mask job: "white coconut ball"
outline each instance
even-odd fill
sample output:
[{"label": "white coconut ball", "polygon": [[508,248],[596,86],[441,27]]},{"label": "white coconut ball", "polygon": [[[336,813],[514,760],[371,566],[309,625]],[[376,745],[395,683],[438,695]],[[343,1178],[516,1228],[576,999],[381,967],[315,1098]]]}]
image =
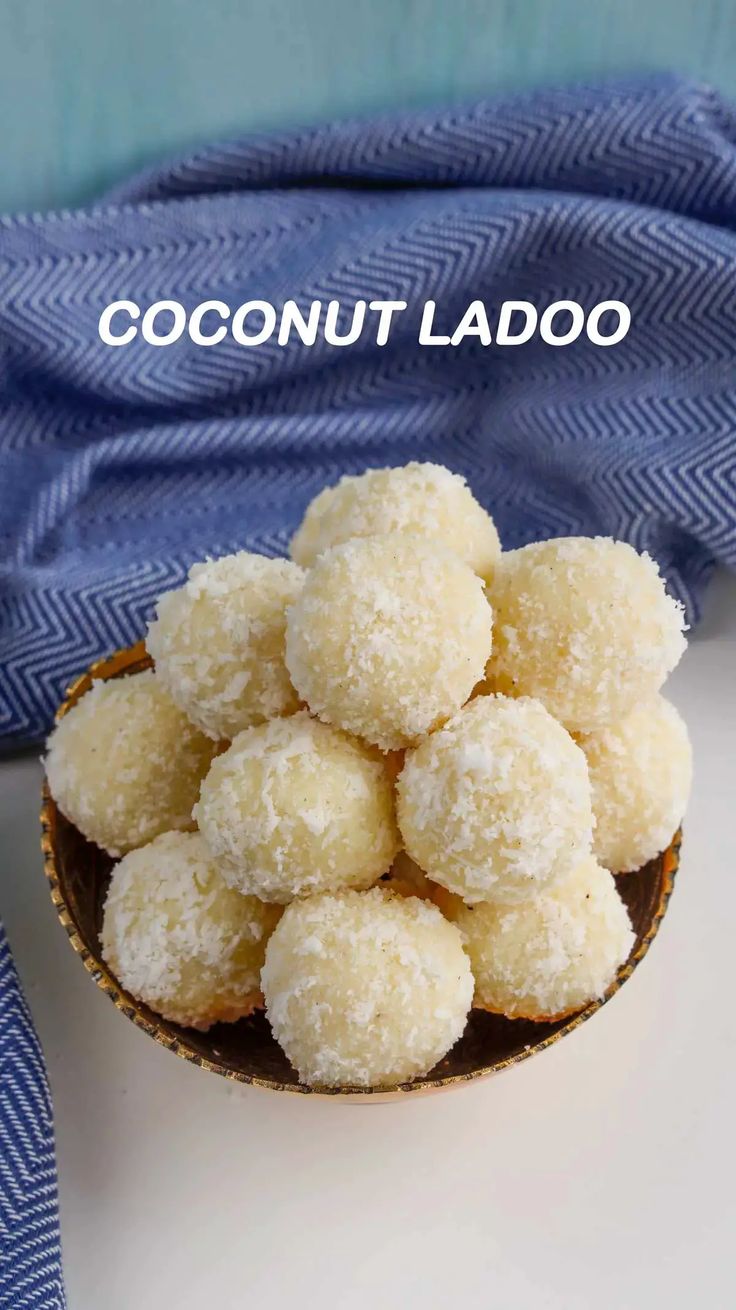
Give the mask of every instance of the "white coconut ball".
[{"label": "white coconut ball", "polygon": [[157,616],[148,629],[147,648],[155,662],[157,674],[176,701],[198,727],[211,737],[229,739],[246,727],[295,710],[299,703],[284,663],[286,608],[297,597],[303,582],[303,572],[295,563],[244,552],[193,565],[184,586],[164,594],[157,603]]},{"label": "white coconut ball", "polygon": [[199,732],[176,705],[151,669],[125,677],[96,681],[88,692],[63,715],[48,740],[45,764],[50,791],[60,810],[87,838],[115,856],[144,844],[166,830],[191,827],[191,810],[217,745]]},{"label": "white coconut ball", "polygon": [[654,561],[625,543],[602,538],[566,538],[535,543],[503,555],[496,570],[490,592],[496,618],[493,652],[488,671],[495,690],[511,695],[527,695],[539,698],[555,716],[571,730],[590,731],[621,718],[643,698],[656,693],[685,650],[682,609],[667,593]]},{"label": "white coconut ball", "polygon": [[334,486],[327,487],[310,503],[302,523],[291,543],[291,555],[296,562],[308,568],[325,549],[354,538],[409,532],[449,547],[478,574],[488,580],[501,551],[499,537],[492,519],[474,498],[463,477],[439,464],[413,462],[403,467],[371,469],[358,476],[346,475]]},{"label": "white coconut ball", "polygon": [[592,1001],[603,997],[630,953],[636,939],[612,875],[588,855],[564,880],[515,905],[485,903],[470,907],[454,896],[442,906],[460,929],[475,979],[475,1005],[512,1018],[552,1020],[577,1010]]},{"label": "white coconut ball", "polygon": [[319,1086],[379,1086],[397,1084],[427,1073],[451,1048],[463,1032],[473,995],[473,979],[457,928],[445,920],[436,907],[414,897],[402,898],[376,888],[365,893],[349,892],[312,898],[289,905],[268,945],[262,979],[267,1013],[275,1036],[304,1082]]},{"label": "white coconut ball", "polygon": [[592,834],[591,796],[584,753],[539,701],[527,698],[515,700],[495,695],[478,697],[458,712],[446,725],[408,753],[397,785],[399,826],[407,852],[430,877],[471,904],[488,900],[520,900],[567,874],[590,849]]},{"label": "white coconut ball", "polygon": [[102,932],[103,957],[124,989],[170,1021],[206,1031],[215,1022],[231,1022],[249,1013],[260,1000],[260,974],[268,938],[280,917],[281,909],[231,890],[223,880],[198,833],[171,833],[161,835],[148,845],[125,856],[113,871],[105,905]]},{"label": "white coconut ball", "polygon": [[416,536],[396,534],[355,540],[329,550],[319,557],[288,615],[286,661],[295,687],[317,716],[388,750],[404,747],[444,721],[463,704],[482,675],[491,648],[492,612],[485,598],[481,580],[457,556]]},{"label": "white coconut ball", "polygon": [[249,729],[238,735],[226,752],[217,758],[202,785],[201,796],[194,813],[205,840],[230,885],[273,902],[286,903],[294,897],[338,888],[369,886],[388,869],[400,844],[395,822],[392,780],[379,753],[341,732],[315,720],[305,712]]},{"label": "white coconut ball", "polygon": [[654,695],[618,723],[579,740],[587,757],[596,819],[593,848],[599,862],[615,873],[638,869],[666,849],[684,816],[692,780],[692,753],[687,727],[673,705],[660,695]]}]

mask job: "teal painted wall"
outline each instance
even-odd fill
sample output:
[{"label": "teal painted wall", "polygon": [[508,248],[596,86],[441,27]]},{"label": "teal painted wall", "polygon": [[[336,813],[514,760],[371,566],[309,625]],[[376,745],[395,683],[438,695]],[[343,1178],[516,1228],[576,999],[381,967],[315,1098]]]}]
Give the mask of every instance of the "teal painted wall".
[{"label": "teal painted wall", "polygon": [[137,166],[212,137],[260,128],[315,122],[331,116],[472,97],[505,88],[638,70],[671,68],[705,79],[736,97],[736,0],[0,0],[0,122],[2,126],[0,210],[40,208],[84,202]]}]

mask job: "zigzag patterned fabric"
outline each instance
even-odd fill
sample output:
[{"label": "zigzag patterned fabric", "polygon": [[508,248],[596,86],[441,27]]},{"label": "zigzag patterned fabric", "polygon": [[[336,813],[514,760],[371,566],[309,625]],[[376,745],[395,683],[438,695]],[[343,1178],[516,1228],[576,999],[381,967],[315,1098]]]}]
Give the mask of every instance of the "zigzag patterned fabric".
[{"label": "zigzag patterned fabric", "polygon": [[0,923],[0,1307],[4,1310],[63,1310],[65,1303],[61,1274],[57,1187],[51,1103],[42,1054],[25,1000],[23,999],[3,929]]},{"label": "zigzag patterned fabric", "polygon": [[[496,518],[507,547],[549,535],[610,533],[656,555],[694,620],[713,561],[736,565],[736,296],[736,112],[710,90],[667,77],[528,95],[436,112],[345,124],[212,146],[136,180],[90,210],[5,220],[0,226],[0,306],[2,489],[1,734],[6,743],[38,739],[47,731],[63,685],[97,656],[140,637],[157,592],[180,581],[193,558],[245,548],[280,554],[310,497],[340,473],[417,458],[442,462],[463,473]],[[358,298],[408,301],[385,348],[364,340],[346,350],[323,343],[242,347],[230,338],[207,350],[184,338],[162,350],[137,340],[115,351],[99,342],[96,323],[104,304],[117,299],[228,302],[338,299],[348,311]],[[588,308],[605,299],[623,300],[631,307],[632,327],[622,343],[605,350],[582,338],[561,350],[536,339],[514,349],[471,342],[440,350],[417,345],[418,315],[427,297],[438,302],[438,319],[454,326],[471,300],[577,301]]]}]

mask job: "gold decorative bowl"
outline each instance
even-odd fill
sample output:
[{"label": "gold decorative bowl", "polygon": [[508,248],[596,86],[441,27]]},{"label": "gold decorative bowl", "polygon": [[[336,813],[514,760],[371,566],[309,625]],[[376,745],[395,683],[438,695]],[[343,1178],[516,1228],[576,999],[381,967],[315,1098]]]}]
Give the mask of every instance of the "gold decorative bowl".
[{"label": "gold decorative bowl", "polygon": [[[275,1041],[263,1011],[232,1024],[218,1024],[204,1034],[169,1022],[123,991],[102,960],[99,934],[112,860],[63,817],[44,785],[41,819],[45,870],[59,918],[86,969],[119,1010],[154,1039],[184,1059],[228,1078],[276,1091],[337,1096],[346,1099],[374,1102],[451,1087],[500,1071],[550,1046],[589,1018],[621,987],[647,952],[665,912],[679,861],[680,835],[679,831],[666,851],[641,869],[621,877],[618,883],[637,937],[630,956],[602,1000],[593,1002],[574,1015],[549,1024],[510,1019],[473,1009],[461,1040],[427,1076],[391,1089],[342,1088],[313,1090],[299,1083],[296,1074]],[[151,666],[142,642],[98,662],[73,683],[57,713],[59,719],[97,680],[123,676]]]}]

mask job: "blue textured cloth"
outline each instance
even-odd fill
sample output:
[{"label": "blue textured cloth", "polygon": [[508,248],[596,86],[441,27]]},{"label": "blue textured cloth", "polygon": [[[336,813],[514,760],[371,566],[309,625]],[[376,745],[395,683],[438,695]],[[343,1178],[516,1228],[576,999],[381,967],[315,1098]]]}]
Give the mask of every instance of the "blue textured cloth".
[{"label": "blue textured cloth", "polygon": [[0,1310],[63,1310],[65,1303],[61,1275],[57,1187],[51,1103],[42,1055],[29,1012],[21,992],[5,935],[0,923]]},{"label": "blue textured cloth", "polygon": [[[704,581],[715,559],[736,564],[734,421],[736,392],[736,113],[712,91],[668,78],[528,95],[449,110],[256,138],[211,147],[144,176],[89,211],[7,220],[0,227],[0,387],[2,460],[1,735],[7,742],[41,737],[65,683],[96,656],[140,636],[157,592],[180,581],[193,558],[245,547],[281,553],[309,497],[339,473],[419,457],[460,470],[495,516],[506,546],[549,535],[610,532],[654,553],[695,619]],[[250,350],[228,340],[206,350],[184,337],[165,350],[138,340],[121,350],[103,346],[96,335],[99,312],[112,299],[202,301],[339,299],[348,308],[358,297],[408,301],[386,348],[268,343]],[[535,339],[521,347],[420,348],[416,340],[420,307],[428,297],[438,301],[438,319],[454,326],[471,300],[527,299],[534,302],[624,300],[632,310],[632,328],[622,344],[604,350],[583,339],[559,349]]]}]

